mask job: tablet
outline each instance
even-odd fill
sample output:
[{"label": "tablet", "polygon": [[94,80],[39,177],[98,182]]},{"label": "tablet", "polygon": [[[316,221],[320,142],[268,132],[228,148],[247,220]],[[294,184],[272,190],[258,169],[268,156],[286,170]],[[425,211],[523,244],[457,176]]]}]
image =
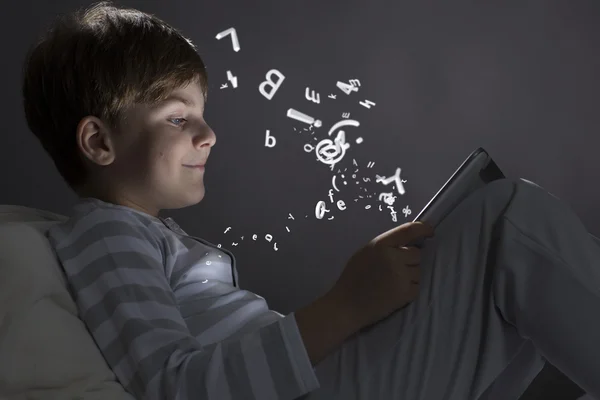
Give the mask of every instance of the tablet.
[{"label": "tablet", "polygon": [[[489,154],[481,147],[473,151],[426,205],[420,213],[415,217],[414,221],[423,221],[428,223],[435,227],[464,199],[472,192],[492,181],[505,178],[505,176]],[[419,241],[409,244],[419,247],[423,241]]]}]

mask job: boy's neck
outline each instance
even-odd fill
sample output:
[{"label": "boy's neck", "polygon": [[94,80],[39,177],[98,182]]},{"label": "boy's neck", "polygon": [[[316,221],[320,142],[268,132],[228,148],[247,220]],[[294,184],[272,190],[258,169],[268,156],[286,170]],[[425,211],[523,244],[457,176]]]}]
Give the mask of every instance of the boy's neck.
[{"label": "boy's neck", "polygon": [[159,218],[160,209],[150,209],[146,207],[140,205],[133,201],[130,201],[123,196],[113,195],[104,193],[100,193],[97,191],[89,190],[89,188],[81,187],[76,192],[80,199],[89,198],[94,198],[102,201],[106,203],[109,203],[133,209],[135,210],[151,216],[155,218]]}]

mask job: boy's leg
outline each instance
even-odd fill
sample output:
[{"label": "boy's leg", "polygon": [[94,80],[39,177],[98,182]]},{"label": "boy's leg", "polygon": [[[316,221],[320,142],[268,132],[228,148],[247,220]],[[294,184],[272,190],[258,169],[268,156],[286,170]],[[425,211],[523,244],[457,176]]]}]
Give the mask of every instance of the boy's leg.
[{"label": "boy's leg", "polygon": [[410,305],[349,338],[341,347],[315,367],[321,388],[306,396],[309,400],[324,399],[392,399],[421,400],[517,399],[541,369],[544,356],[588,392],[600,392],[599,380],[593,380],[600,372],[600,325],[592,319],[600,313],[600,250],[573,212],[541,188],[525,181],[504,179],[489,184],[468,197],[436,229],[436,236],[428,241],[422,252],[420,296]]},{"label": "boy's leg", "polygon": [[531,339],[539,353],[588,393],[600,398],[600,248],[573,210],[535,184],[524,184],[517,188],[524,195],[515,197],[504,217],[503,228],[506,233],[498,244],[497,271],[494,285],[495,301],[505,320],[516,327],[521,336]]}]

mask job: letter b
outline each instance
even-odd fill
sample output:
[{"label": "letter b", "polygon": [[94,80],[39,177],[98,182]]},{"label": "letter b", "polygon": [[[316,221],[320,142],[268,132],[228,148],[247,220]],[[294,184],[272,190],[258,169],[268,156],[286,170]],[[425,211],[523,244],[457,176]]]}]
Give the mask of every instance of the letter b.
[{"label": "letter b", "polygon": [[[266,80],[262,82],[259,86],[259,91],[263,96],[269,100],[271,100],[281,85],[285,77],[282,73],[275,69],[272,69],[266,73]],[[279,77],[278,82],[273,82],[270,77],[273,73]],[[268,94],[265,90],[265,85],[270,85],[272,89]]]},{"label": "letter b", "polygon": [[265,145],[267,147],[274,147],[276,143],[276,138],[273,136],[269,135],[270,130],[266,130],[266,134]]}]

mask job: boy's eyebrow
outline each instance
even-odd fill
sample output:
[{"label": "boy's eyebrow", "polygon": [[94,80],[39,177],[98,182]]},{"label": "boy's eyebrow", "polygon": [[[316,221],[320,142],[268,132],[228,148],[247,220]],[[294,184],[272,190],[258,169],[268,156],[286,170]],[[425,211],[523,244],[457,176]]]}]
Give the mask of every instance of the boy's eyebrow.
[{"label": "boy's eyebrow", "polygon": [[191,100],[185,97],[176,94],[172,94],[158,104],[163,105],[169,102],[174,101],[178,101],[190,107],[194,107],[195,103]]}]

